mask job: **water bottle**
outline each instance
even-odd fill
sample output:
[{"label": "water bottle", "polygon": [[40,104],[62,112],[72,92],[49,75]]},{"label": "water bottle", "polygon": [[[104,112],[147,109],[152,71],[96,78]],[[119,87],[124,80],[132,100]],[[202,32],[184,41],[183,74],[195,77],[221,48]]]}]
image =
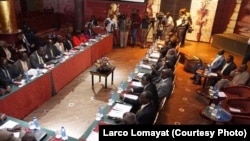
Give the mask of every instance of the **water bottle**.
[{"label": "water bottle", "polygon": [[30,79],[28,73],[29,72],[25,72],[26,83],[28,83]]},{"label": "water bottle", "polygon": [[114,103],[115,100],[115,91],[112,90],[111,93],[111,98]]},{"label": "water bottle", "polygon": [[64,55],[60,54],[59,61],[61,64],[63,61],[63,56]]},{"label": "water bottle", "polygon": [[140,65],[136,64],[135,71],[135,73],[138,73],[139,71],[139,66]]},{"label": "water bottle", "polygon": [[65,128],[62,126],[61,129],[61,134],[62,140],[67,140],[67,136]]},{"label": "water bottle", "polygon": [[130,72],[128,79],[128,82],[132,81],[133,77],[133,72]]},{"label": "water bottle", "polygon": [[211,66],[209,66],[208,71],[208,77],[210,75],[211,71]]},{"label": "water bottle", "polygon": [[103,115],[103,108],[100,104],[99,109],[99,116],[102,117]]},{"label": "water bottle", "polygon": [[220,118],[221,110],[222,112],[222,106],[220,101],[218,105],[217,106],[217,110],[218,108],[217,113],[217,118]]},{"label": "water bottle", "polygon": [[39,123],[37,118],[35,117],[33,117],[33,121],[35,129],[40,129]]},{"label": "water bottle", "polygon": [[41,73],[40,72],[40,68],[38,67],[36,68],[37,74],[38,77]]},{"label": "water bottle", "polygon": [[122,81],[121,80],[120,85],[118,90],[120,94],[123,90],[124,86],[124,82]]}]

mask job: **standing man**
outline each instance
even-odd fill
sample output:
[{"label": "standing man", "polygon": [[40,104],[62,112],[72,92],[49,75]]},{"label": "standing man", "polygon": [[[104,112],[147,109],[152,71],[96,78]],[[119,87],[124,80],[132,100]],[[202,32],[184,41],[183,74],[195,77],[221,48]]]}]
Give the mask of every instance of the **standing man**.
[{"label": "standing man", "polygon": [[148,29],[151,22],[150,23],[150,19],[148,15],[148,12],[144,12],[144,15],[141,22],[141,38],[142,36],[141,43],[141,47],[144,48],[146,47],[146,43],[148,32],[149,29]]},{"label": "standing man", "polygon": [[139,14],[139,10],[136,10],[136,12],[131,14],[131,31],[132,43],[132,47],[134,47],[136,45],[137,41],[137,33],[141,23],[141,18]]},{"label": "standing man", "polygon": [[125,48],[127,45],[128,37],[128,33],[131,22],[130,24],[130,19],[126,16],[128,15],[122,14],[118,17],[118,24],[120,35],[120,46],[121,48]]}]

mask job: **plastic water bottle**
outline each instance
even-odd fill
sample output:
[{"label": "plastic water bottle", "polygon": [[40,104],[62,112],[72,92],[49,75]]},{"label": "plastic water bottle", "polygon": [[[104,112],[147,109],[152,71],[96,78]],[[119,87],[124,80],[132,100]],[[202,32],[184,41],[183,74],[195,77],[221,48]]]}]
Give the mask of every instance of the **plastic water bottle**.
[{"label": "plastic water bottle", "polygon": [[39,123],[37,118],[35,117],[33,117],[33,121],[35,129],[40,129]]},{"label": "plastic water bottle", "polygon": [[211,66],[209,66],[208,71],[208,75],[210,75],[211,71]]},{"label": "plastic water bottle", "polygon": [[119,91],[120,94],[123,90],[124,86],[124,82],[122,81],[121,80],[118,91]]},{"label": "plastic water bottle", "polygon": [[139,71],[139,64],[136,64],[135,71],[135,73],[138,73]]},{"label": "plastic water bottle", "polygon": [[103,108],[100,104],[99,109],[99,116],[102,117],[103,115]]},{"label": "plastic water bottle", "polygon": [[61,64],[63,61],[63,56],[64,55],[60,54],[59,61]]},{"label": "plastic water bottle", "polygon": [[61,129],[61,136],[62,140],[67,140],[68,137],[67,136],[65,128],[62,126]]},{"label": "plastic water bottle", "polygon": [[111,98],[114,103],[115,100],[115,91],[112,90],[111,93]]},{"label": "plastic water bottle", "polygon": [[26,83],[30,81],[30,79],[28,73],[29,72],[25,72]]},{"label": "plastic water bottle", "polygon": [[40,73],[40,68],[38,67],[36,68],[37,74],[37,76],[40,76],[41,72]]}]

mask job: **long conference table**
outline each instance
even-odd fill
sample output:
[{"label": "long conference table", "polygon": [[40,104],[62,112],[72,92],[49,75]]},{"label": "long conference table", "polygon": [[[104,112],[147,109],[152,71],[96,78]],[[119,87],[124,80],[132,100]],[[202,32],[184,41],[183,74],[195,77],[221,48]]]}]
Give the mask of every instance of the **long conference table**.
[{"label": "long conference table", "polygon": [[48,71],[43,75],[32,80],[28,83],[21,87],[14,85],[12,87],[12,92],[0,97],[0,113],[4,113],[10,116],[14,117],[18,119],[22,119],[34,110],[40,106],[54,95],[55,95],[66,85],[76,77],[82,72],[92,65],[98,59],[106,54],[112,50],[113,44],[113,35],[111,34],[89,46],[85,47],[83,51],[76,52],[73,56],[66,60],[62,63],[56,64],[54,68]]}]

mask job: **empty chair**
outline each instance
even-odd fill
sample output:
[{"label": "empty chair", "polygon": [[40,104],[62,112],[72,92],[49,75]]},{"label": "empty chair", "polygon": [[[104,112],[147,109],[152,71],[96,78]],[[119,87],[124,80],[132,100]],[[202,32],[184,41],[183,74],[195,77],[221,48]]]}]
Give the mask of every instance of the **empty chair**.
[{"label": "empty chair", "polygon": [[230,123],[230,124],[245,125],[250,125],[250,116],[237,115],[233,115],[232,119]]},{"label": "empty chair", "polygon": [[223,92],[227,95],[228,99],[235,98],[250,98],[250,87],[246,86],[231,86],[233,87],[228,87],[223,89]]},{"label": "empty chair", "polygon": [[232,113],[234,115],[243,115],[250,116],[250,99],[244,99],[240,98],[242,99],[228,99],[228,100],[225,106],[226,106],[226,109]]}]

